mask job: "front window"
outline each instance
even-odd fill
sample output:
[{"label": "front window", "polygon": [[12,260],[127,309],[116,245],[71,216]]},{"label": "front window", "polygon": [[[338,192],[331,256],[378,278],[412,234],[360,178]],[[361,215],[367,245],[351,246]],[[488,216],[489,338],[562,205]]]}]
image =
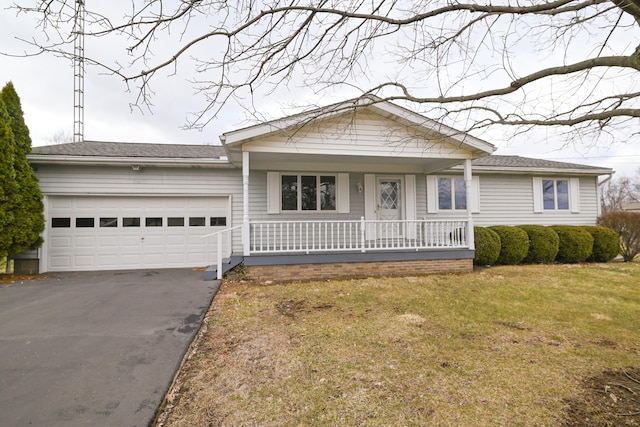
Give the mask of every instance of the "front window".
[{"label": "front window", "polygon": [[467,208],[466,195],[466,186],[464,178],[456,177],[440,177],[438,180],[438,199],[439,209],[446,210],[463,210]]},{"label": "front window", "polygon": [[336,175],[281,175],[281,207],[283,211],[336,211]]},{"label": "front window", "polygon": [[543,205],[545,210],[569,210],[569,191],[568,180],[542,180],[543,194]]}]

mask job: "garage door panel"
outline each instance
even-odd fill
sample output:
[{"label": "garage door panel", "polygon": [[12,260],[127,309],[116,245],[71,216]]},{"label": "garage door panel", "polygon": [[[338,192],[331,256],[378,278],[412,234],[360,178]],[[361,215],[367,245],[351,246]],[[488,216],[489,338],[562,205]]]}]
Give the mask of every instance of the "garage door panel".
[{"label": "garage door panel", "polygon": [[98,241],[99,246],[104,249],[105,248],[110,248],[117,247],[119,246],[120,238],[117,236],[99,236]]},{"label": "garage door panel", "polygon": [[[51,196],[48,202],[49,217],[47,223],[52,226],[52,218],[67,218],[66,223],[56,228],[48,227],[47,243],[48,271],[68,271],[75,270],[204,266],[214,263],[217,247],[211,240],[203,240],[201,236],[226,228],[210,226],[210,217],[227,217],[229,199],[225,197],[171,197],[151,196],[143,197]],[[123,218],[139,218],[139,227],[124,227]],[[205,224],[201,225],[202,220],[197,220],[198,226],[190,225],[190,218],[204,218]],[[78,217],[86,220],[76,221]]]},{"label": "garage door panel", "polygon": [[59,237],[55,236],[57,237],[50,237],[49,242],[51,248],[58,249],[67,249],[71,248],[71,244],[72,240],[71,236]]},{"label": "garage door panel", "polygon": [[62,255],[54,256],[49,258],[50,268],[56,269],[69,270],[71,269],[71,257],[67,255],[68,256]]},{"label": "garage door panel", "polygon": [[95,248],[96,246],[96,238],[92,236],[79,236],[74,239],[74,246],[77,248]]},{"label": "garage door panel", "polygon": [[115,268],[115,267],[118,263],[118,255],[116,254],[99,254],[97,257],[97,266],[102,269],[110,269]]}]

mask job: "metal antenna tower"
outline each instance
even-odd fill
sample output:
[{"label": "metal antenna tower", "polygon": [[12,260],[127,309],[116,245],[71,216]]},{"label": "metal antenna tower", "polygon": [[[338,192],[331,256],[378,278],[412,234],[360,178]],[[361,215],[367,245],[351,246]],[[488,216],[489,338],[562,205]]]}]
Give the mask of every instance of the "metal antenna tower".
[{"label": "metal antenna tower", "polygon": [[84,0],[76,0],[76,10],[74,26],[74,119],[74,142],[82,142],[84,139],[84,85],[85,63],[84,41],[85,7]]}]

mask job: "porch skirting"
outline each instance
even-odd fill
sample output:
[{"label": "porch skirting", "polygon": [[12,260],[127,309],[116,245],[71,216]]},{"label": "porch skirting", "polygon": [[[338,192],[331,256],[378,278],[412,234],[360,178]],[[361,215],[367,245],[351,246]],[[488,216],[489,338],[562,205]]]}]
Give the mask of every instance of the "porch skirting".
[{"label": "porch skirting", "polygon": [[[324,260],[320,261],[315,257],[282,257],[280,264],[273,259],[268,260],[262,257],[250,257],[245,260],[247,278],[251,280],[281,282],[376,277],[393,277],[470,272],[473,268],[473,251],[455,251],[458,257],[446,257],[441,253],[437,256],[426,257],[432,259],[400,259],[403,258],[381,260],[369,259],[357,260],[357,258],[345,259],[345,254],[331,262]],[[467,252],[471,253],[471,257],[467,256]]]}]

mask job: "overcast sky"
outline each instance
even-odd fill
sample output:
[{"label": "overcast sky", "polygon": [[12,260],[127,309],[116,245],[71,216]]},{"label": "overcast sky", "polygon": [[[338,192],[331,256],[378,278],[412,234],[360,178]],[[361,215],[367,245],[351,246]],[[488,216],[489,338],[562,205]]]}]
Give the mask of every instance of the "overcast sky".
[{"label": "overcast sky", "polygon": [[[167,76],[154,84],[155,94],[151,111],[130,108],[136,94],[127,92],[127,87],[116,77],[102,74],[98,68],[88,67],[85,79],[85,139],[103,141],[194,144],[219,144],[219,134],[248,124],[245,112],[237,105],[227,105],[218,117],[202,131],[182,129],[188,115],[201,108],[202,99],[195,95],[187,75]],[[70,60],[48,56],[17,58],[0,55],[0,85],[12,81],[21,99],[26,121],[29,126],[34,146],[51,144],[56,136],[73,137],[73,68]],[[610,147],[588,148],[581,144],[562,148],[541,143],[541,139],[553,139],[546,129],[536,134],[522,135],[507,141],[497,141],[481,136],[499,147],[497,154],[508,154],[587,164],[613,168],[620,174],[633,175],[640,166],[640,137],[633,141],[621,141]],[[31,38],[36,22],[30,17],[16,17],[14,11],[6,10],[4,4],[0,10],[0,51],[19,54],[29,48],[16,37]],[[289,113],[288,107],[306,93],[299,88],[289,88],[261,105],[263,116],[271,118],[280,117]],[[92,49],[104,49],[104,46],[93,46],[87,41],[86,49],[89,56]]]}]

